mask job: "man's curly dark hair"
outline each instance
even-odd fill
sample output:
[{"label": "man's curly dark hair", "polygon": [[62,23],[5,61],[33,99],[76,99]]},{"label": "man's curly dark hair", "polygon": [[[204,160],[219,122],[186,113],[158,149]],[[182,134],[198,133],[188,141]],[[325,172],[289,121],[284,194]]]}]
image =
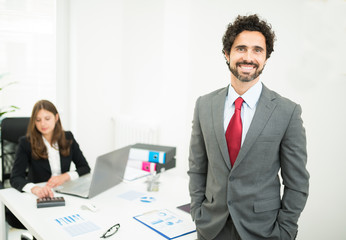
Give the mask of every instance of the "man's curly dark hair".
[{"label": "man's curly dark hair", "polygon": [[223,54],[229,54],[233,43],[238,34],[245,30],[250,31],[256,31],[261,32],[264,36],[266,40],[266,58],[268,59],[274,50],[275,33],[272,29],[270,24],[265,21],[260,19],[255,13],[254,15],[242,16],[238,15],[234,22],[229,24],[225,33],[222,40],[223,42]]}]

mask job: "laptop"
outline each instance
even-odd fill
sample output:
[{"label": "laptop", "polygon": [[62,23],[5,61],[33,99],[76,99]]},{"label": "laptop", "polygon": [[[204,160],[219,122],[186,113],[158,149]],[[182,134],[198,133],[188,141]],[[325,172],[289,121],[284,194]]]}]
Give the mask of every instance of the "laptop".
[{"label": "laptop", "polygon": [[132,146],[126,146],[128,147],[121,148],[106,154],[99,156],[96,161],[93,173],[86,174],[79,178],[75,180],[67,182],[55,189],[55,191],[60,193],[72,195],[84,198],[91,198],[97,195],[122,182],[124,175],[128,159],[129,151]]}]

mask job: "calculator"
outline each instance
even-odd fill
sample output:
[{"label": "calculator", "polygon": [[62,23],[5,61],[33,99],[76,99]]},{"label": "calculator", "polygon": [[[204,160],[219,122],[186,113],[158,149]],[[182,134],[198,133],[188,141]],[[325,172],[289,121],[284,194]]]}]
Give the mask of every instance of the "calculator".
[{"label": "calculator", "polygon": [[36,200],[37,204],[37,208],[53,207],[60,206],[65,206],[65,201],[63,197],[45,197],[43,198],[39,198]]}]

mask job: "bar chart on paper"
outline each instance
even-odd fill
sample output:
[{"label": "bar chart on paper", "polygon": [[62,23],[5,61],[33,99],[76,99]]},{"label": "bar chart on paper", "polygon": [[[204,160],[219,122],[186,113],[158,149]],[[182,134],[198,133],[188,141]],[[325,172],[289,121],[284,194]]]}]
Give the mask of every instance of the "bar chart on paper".
[{"label": "bar chart on paper", "polygon": [[86,219],[79,214],[77,213],[68,216],[64,216],[54,219],[54,220],[57,224],[57,226],[62,228],[72,237],[78,236],[81,235],[98,230],[101,228],[94,223]]}]

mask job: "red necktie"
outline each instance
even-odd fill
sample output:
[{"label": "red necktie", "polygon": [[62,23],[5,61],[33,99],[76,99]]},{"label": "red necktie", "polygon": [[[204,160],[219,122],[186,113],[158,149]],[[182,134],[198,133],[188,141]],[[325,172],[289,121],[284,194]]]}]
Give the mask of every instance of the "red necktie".
[{"label": "red necktie", "polygon": [[226,139],[230,158],[231,164],[232,168],[235,162],[239,152],[241,146],[242,132],[241,110],[241,107],[244,100],[240,97],[235,100],[235,111],[231,119],[225,134]]}]

